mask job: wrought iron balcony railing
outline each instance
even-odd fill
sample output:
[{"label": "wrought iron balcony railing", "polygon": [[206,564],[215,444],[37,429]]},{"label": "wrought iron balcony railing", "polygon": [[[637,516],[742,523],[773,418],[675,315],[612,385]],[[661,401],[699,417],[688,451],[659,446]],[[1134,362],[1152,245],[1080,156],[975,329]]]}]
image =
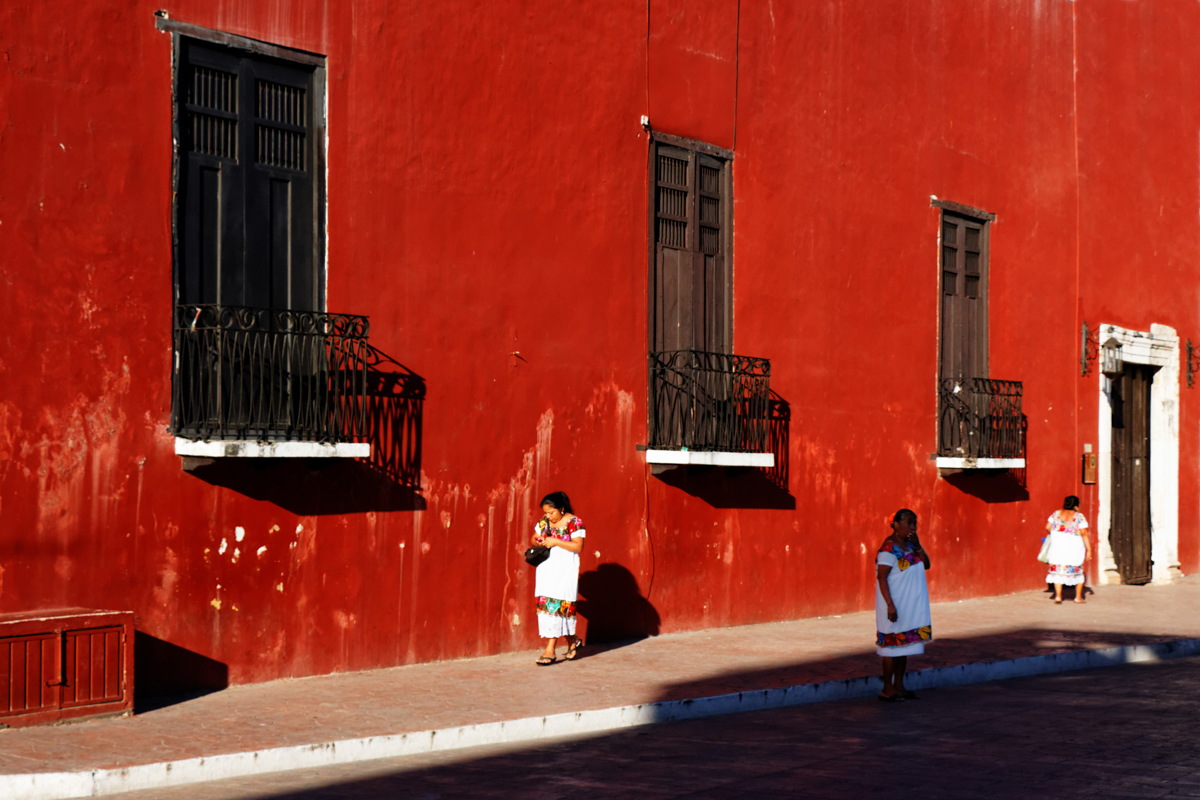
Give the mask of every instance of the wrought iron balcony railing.
[{"label": "wrought iron balcony railing", "polygon": [[649,353],[650,416],[649,445],[650,449],[684,449],[702,451],[743,452],[768,452],[770,448],[771,401],[769,385],[770,363],[765,359],[710,352],[685,350]]},{"label": "wrought iron balcony railing", "polygon": [[1022,382],[979,378],[965,379],[948,378],[942,381],[939,390],[939,456],[977,459],[982,458],[1025,459],[1027,419],[1022,412]]},{"label": "wrought iron balcony railing", "polygon": [[308,312],[211,305],[181,305],[175,307],[171,431],[177,437],[198,440],[304,441],[334,443],[362,440],[367,432],[366,377],[368,321],[366,317]]}]

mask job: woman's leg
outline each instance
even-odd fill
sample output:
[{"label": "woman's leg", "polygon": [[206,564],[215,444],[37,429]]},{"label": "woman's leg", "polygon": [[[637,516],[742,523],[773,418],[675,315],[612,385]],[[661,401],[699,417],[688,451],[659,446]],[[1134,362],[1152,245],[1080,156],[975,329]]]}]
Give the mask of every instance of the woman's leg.
[{"label": "woman's leg", "polygon": [[883,673],[883,688],[882,695],[886,697],[904,693],[903,678],[907,660],[907,656],[889,657],[885,655],[882,659]]},{"label": "woman's leg", "polygon": [[906,690],[904,686],[904,675],[906,670],[907,656],[899,656],[893,658],[893,689],[895,693],[901,695],[905,694]]},{"label": "woman's leg", "polygon": [[545,647],[542,654],[543,657],[552,658],[555,656],[555,652],[557,641],[557,637],[547,638]]},{"label": "woman's leg", "polygon": [[1055,594],[1054,595],[1054,603],[1061,603],[1062,599],[1062,590],[1063,584],[1059,580],[1054,583]]}]

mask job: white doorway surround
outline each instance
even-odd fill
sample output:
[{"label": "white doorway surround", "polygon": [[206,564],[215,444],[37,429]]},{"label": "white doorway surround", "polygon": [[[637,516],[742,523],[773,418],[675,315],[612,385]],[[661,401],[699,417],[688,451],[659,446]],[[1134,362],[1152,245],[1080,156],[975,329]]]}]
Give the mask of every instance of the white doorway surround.
[{"label": "white doorway surround", "polygon": [[[1150,401],[1150,491],[1152,583],[1169,583],[1181,578],[1178,554],[1180,428],[1179,424],[1180,344],[1175,329],[1164,325],[1152,324],[1148,333],[1104,324],[1099,326],[1099,345],[1114,337],[1122,346],[1122,359],[1128,363],[1152,365],[1160,368],[1153,378]],[[1112,424],[1111,381],[1100,374],[1099,390],[1097,511],[1095,525],[1098,544],[1098,582],[1102,584],[1119,583],[1120,579],[1109,540],[1112,504]]]}]

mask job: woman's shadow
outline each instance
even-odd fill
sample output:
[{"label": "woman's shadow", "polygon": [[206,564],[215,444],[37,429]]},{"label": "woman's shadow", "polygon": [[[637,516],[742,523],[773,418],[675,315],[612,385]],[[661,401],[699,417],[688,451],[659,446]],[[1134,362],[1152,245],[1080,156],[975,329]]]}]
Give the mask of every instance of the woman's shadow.
[{"label": "woman's shadow", "polygon": [[[659,634],[660,616],[652,604],[642,594],[636,578],[629,570],[619,564],[607,563],[580,575],[579,586],[578,614],[586,621],[585,641],[589,644],[609,644],[604,650],[614,649]],[[583,649],[581,656],[589,651]]]}]

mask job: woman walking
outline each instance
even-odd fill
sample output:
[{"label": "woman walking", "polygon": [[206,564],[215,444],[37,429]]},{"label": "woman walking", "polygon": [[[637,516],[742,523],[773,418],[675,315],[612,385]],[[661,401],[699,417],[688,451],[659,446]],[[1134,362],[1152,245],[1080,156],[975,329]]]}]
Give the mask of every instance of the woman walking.
[{"label": "woman walking", "polygon": [[1046,580],[1054,585],[1054,603],[1062,604],[1062,586],[1067,585],[1076,586],[1074,603],[1084,603],[1085,585],[1084,564],[1091,556],[1090,542],[1087,533],[1088,523],[1083,514],[1078,511],[1079,497],[1069,495],[1064,499],[1063,508],[1054,512],[1048,519],[1045,527],[1049,534],[1048,562],[1050,569]]},{"label": "woman walking", "polygon": [[909,509],[902,509],[893,516],[891,533],[878,550],[876,566],[876,585],[877,653],[883,658],[883,690],[878,699],[893,702],[917,699],[917,694],[905,688],[903,680],[908,656],[923,653],[925,642],[932,639],[930,608],[925,572],[930,568],[930,559],[917,536],[917,515]]},{"label": "woman walking", "polygon": [[575,660],[582,643],[576,636],[576,607],[580,557],[586,532],[583,523],[573,512],[568,496],[562,492],[554,492],[544,497],[541,503],[544,516],[536,525],[532,539],[533,545],[549,547],[549,557],[536,568],[535,593],[539,635],[547,640],[543,653],[536,662],[540,667],[556,663],[556,646],[558,637],[564,637],[567,645],[566,660]]}]

